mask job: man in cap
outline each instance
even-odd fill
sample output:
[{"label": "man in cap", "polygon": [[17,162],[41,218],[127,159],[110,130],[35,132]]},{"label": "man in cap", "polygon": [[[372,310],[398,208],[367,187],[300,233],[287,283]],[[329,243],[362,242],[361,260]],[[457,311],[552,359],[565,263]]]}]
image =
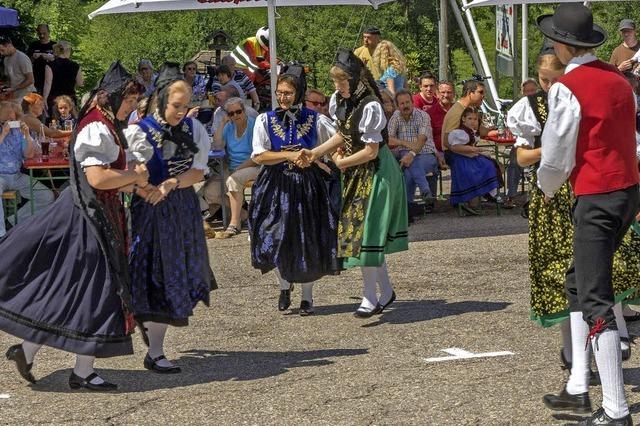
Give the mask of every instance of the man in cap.
[{"label": "man in cap", "polygon": [[574,235],[573,239],[574,259],[566,274],[566,291],[569,303],[572,344],[572,369],[568,382],[559,395],[545,395],[544,404],[554,410],[571,410],[577,413],[588,413],[591,409],[588,390],[589,380],[590,348],[594,352],[602,385],[603,406],[579,425],[633,425],[625,395],[621,361],[620,338],[613,312],[614,300],[612,277],[613,256],[638,211],[639,200],[635,134],[635,100],[629,84],[614,66],[598,60],[592,50],[606,41],[606,32],[594,23],[590,9],[577,3],[559,5],[553,15],[541,15],[536,22],[544,35],[554,41],[554,50],[560,61],[567,65],[564,75],[551,88],[548,94],[549,113],[542,139],[542,155],[538,175],[538,185],[549,201],[568,177],[576,198],[573,210]]},{"label": "man in cap", "polygon": [[354,50],[354,54],[364,63],[371,72],[376,82],[381,78],[382,70],[377,69],[377,67],[373,65],[372,57],[375,49],[381,40],[381,33],[380,29],[374,26],[366,28],[363,34],[363,46],[360,47]]},{"label": "man in cap", "polygon": [[630,19],[623,19],[618,26],[618,30],[623,40],[623,42],[613,50],[611,57],[609,62],[617,67],[621,71],[626,71],[631,69],[636,61],[632,59],[640,49],[640,44],[636,36],[636,27],[634,21]]}]

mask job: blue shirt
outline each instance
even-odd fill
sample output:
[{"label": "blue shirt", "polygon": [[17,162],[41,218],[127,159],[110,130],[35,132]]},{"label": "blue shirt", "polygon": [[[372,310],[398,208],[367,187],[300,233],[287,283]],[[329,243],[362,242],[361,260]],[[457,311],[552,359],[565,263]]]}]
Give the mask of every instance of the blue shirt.
[{"label": "blue shirt", "polygon": [[246,130],[240,137],[236,137],[236,129],[233,122],[228,122],[224,127],[222,136],[226,147],[226,151],[229,161],[229,166],[230,170],[234,170],[251,157],[252,149],[252,138],[255,122],[255,118],[249,116]]},{"label": "blue shirt", "polygon": [[27,144],[26,140],[19,129],[11,129],[9,133],[0,144],[0,174],[15,174],[19,173],[24,159],[24,150],[26,150]]},{"label": "blue shirt", "polygon": [[394,89],[396,92],[404,88],[405,80],[406,80],[404,76],[400,74],[394,69],[392,67],[388,67],[385,71],[380,78],[380,82],[383,87],[387,88],[387,79],[393,79],[394,83]]}]

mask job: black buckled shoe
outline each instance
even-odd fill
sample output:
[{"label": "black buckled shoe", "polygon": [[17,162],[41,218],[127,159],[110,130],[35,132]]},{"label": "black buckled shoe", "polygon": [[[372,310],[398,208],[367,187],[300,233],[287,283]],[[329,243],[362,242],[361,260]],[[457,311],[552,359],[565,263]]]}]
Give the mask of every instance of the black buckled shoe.
[{"label": "black buckled shoe", "polygon": [[621,349],[622,359],[622,361],[626,361],[630,359],[631,355],[631,342],[629,338],[624,337],[620,337],[620,341],[626,343],[628,347],[628,349]]},{"label": "black buckled shoe", "polygon": [[12,346],[7,350],[6,355],[7,359],[16,363],[16,367],[21,377],[31,383],[36,383],[36,380],[32,374],[31,371],[33,364],[28,364],[21,344]]},{"label": "black buckled shoe", "polygon": [[289,290],[281,290],[278,305],[278,310],[280,311],[284,311],[290,307],[291,303],[291,289],[287,289]]},{"label": "black buckled shoe", "polygon": [[593,413],[591,417],[587,419],[584,419],[577,424],[580,426],[595,426],[599,425],[618,426],[633,426],[632,419],[630,414],[622,418],[614,419],[608,416],[604,410],[604,408],[600,408],[600,409]]},{"label": "black buckled shoe", "polygon": [[308,316],[313,314],[314,312],[313,303],[302,299],[299,310],[299,315],[302,316]]},{"label": "black buckled shoe", "polygon": [[103,383],[99,384],[92,384],[91,381],[97,377],[99,377],[97,373],[94,372],[85,378],[82,378],[73,372],[69,378],[69,384],[70,388],[75,390],[80,389],[85,389],[93,391],[104,392],[114,391],[117,390],[117,385],[115,384],[104,381]]},{"label": "black buckled shoe", "polygon": [[378,314],[382,312],[382,306],[378,303],[372,310],[368,309],[361,307],[360,307],[354,312],[354,316],[360,318],[369,318],[374,315]]},{"label": "black buckled shoe", "polygon": [[379,313],[381,313],[396,300],[396,296],[395,291],[392,291],[392,293],[391,297],[387,303],[383,304],[381,304],[381,308]]},{"label": "black buckled shoe", "polygon": [[588,392],[576,395],[570,395],[564,388],[559,395],[548,394],[543,397],[543,400],[546,407],[556,411],[572,411],[578,414],[586,414],[591,412],[591,405]]},{"label": "black buckled shoe", "polygon": [[181,368],[175,365],[168,367],[161,366],[156,363],[161,360],[166,358],[163,354],[157,357],[152,359],[148,353],[146,354],[144,361],[144,367],[149,370],[161,374],[176,374],[181,373]]}]

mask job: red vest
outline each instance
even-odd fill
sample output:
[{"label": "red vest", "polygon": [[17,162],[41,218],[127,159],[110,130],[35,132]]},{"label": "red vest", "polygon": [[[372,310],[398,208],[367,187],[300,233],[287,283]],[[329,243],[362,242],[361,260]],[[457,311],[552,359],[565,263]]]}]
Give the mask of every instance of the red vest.
[{"label": "red vest", "polygon": [[635,127],[635,104],[631,87],[615,66],[597,60],[579,66],[559,79],[576,97],[580,105],[581,117],[576,150],[576,164],[570,176],[570,182],[576,195],[598,194],[611,192],[627,188],[639,182],[636,154]]}]

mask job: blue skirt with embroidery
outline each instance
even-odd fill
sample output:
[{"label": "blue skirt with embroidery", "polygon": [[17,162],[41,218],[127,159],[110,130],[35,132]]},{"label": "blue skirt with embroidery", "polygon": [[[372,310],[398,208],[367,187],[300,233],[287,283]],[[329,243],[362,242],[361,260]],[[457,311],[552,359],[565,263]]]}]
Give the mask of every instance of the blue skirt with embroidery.
[{"label": "blue skirt with embroidery", "polygon": [[454,205],[468,201],[476,197],[487,194],[491,191],[500,187],[501,183],[501,175],[495,162],[482,154],[475,157],[469,157],[449,151],[445,151],[446,161],[451,169],[451,174],[452,182],[451,186],[450,203]]},{"label": "blue skirt with embroidery", "polygon": [[254,184],[249,212],[249,230],[251,242],[252,265],[264,273],[276,268],[286,281],[299,283],[312,282],[326,275],[339,274],[340,267],[337,257],[337,230],[341,199],[339,177],[335,174],[329,175],[314,165],[305,169],[280,164],[263,167]]},{"label": "blue skirt with embroidery", "polygon": [[132,245],[129,259],[130,271],[132,279],[132,303],[135,317],[138,322],[151,321],[180,326],[187,325],[194,308],[200,300],[208,306],[210,290],[216,288],[216,282],[210,267],[206,242],[197,196],[195,190],[191,187],[171,191],[166,199],[154,206],[135,196],[131,205],[132,228]]}]

